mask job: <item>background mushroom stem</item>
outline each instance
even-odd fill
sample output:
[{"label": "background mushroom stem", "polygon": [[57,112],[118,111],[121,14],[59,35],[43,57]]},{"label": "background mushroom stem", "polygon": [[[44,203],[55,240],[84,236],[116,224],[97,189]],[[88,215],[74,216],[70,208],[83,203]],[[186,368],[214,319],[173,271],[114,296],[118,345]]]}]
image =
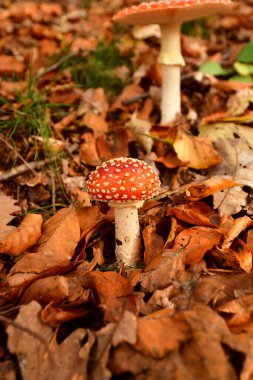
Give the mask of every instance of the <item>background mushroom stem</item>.
[{"label": "background mushroom stem", "polygon": [[[137,204],[137,208],[135,205],[130,206],[118,207],[118,205],[114,208],[115,212],[115,230],[116,252],[116,256],[118,263],[123,262],[127,266],[135,266],[140,259],[141,253],[141,243],[140,230],[138,216],[138,208],[142,206]],[[138,202],[140,204],[144,202]]]},{"label": "background mushroom stem", "polygon": [[185,63],[184,59],[181,53],[181,23],[160,24],[161,32],[161,51],[158,60],[158,62],[162,64],[162,90],[161,113],[161,123],[167,123],[173,121],[178,113],[181,113],[181,89],[180,84],[181,68]]},{"label": "background mushroom stem", "polygon": [[177,66],[162,65],[162,79],[163,77],[162,85],[161,108],[161,123],[164,124],[172,122],[175,118],[177,114],[181,113],[181,102],[180,85],[181,67],[177,65]]}]

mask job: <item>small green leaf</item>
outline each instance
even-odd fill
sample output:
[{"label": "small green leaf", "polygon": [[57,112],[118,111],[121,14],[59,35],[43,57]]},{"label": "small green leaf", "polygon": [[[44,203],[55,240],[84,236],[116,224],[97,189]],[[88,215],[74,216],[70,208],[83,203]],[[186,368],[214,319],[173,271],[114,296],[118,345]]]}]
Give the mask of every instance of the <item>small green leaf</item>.
[{"label": "small green leaf", "polygon": [[221,65],[220,63],[213,61],[208,61],[206,62],[200,66],[199,71],[212,75],[217,76],[226,76],[230,75],[233,71],[232,69],[224,69]]},{"label": "small green leaf", "polygon": [[252,76],[247,76],[235,75],[229,78],[230,81],[240,82],[249,83],[253,83],[253,79]]},{"label": "small green leaf", "polygon": [[237,60],[243,63],[253,63],[253,42],[250,42],[246,44],[239,53],[237,57]]},{"label": "small green leaf", "polygon": [[245,77],[251,75],[249,74],[253,74],[253,64],[247,64],[239,62],[235,62],[233,66],[234,66],[234,68],[238,74]]}]

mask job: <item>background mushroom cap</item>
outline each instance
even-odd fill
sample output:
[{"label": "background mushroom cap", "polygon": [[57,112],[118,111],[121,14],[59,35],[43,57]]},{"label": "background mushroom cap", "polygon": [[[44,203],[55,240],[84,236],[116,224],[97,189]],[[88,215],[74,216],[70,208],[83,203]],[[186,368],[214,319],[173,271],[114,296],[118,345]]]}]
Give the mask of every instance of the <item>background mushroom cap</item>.
[{"label": "background mushroom cap", "polygon": [[207,16],[217,12],[225,12],[227,9],[229,4],[231,4],[231,0],[161,0],[163,1],[151,2],[145,2],[135,6],[121,10],[112,19],[117,22],[121,22],[127,24],[155,24],[179,22],[179,23]]},{"label": "background mushroom cap", "polygon": [[131,158],[126,158],[115,158],[104,163],[94,171],[91,174],[87,182],[87,190],[91,198],[96,200],[117,203],[121,203],[132,202],[149,199],[158,194],[160,186],[160,181],[157,175],[153,169],[143,161]]}]

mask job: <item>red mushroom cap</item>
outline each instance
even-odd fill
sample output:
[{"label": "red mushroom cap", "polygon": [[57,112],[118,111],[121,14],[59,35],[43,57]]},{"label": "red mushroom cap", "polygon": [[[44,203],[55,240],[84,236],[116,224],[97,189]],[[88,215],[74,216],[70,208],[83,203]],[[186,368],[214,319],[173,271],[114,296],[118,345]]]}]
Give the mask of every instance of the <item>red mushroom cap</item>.
[{"label": "red mushroom cap", "polygon": [[87,190],[91,198],[96,200],[117,203],[121,203],[132,202],[149,199],[158,194],[160,186],[160,181],[157,175],[153,169],[143,161],[131,158],[126,158],[115,158],[104,163],[94,171],[91,174],[87,182]]},{"label": "red mushroom cap", "polygon": [[159,0],[161,1],[144,2],[132,7],[124,9],[118,12],[113,18],[114,21],[121,22],[127,24],[150,24],[155,23],[159,24],[164,23],[183,22],[206,16],[221,11],[225,11],[228,5],[231,4],[231,0]]}]

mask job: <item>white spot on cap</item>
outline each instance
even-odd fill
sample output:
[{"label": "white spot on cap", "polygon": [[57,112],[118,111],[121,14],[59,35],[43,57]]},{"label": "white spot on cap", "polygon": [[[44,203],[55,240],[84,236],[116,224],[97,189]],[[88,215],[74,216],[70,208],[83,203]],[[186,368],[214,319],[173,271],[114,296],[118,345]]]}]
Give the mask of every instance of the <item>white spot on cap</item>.
[{"label": "white spot on cap", "polygon": [[112,199],[112,196],[108,195],[106,195],[106,199],[109,199],[107,200]]},{"label": "white spot on cap", "polygon": [[115,194],[114,197],[115,199],[119,198],[119,194]]},{"label": "white spot on cap", "polygon": [[108,186],[109,184],[109,182],[104,182],[103,184],[104,186]]},{"label": "white spot on cap", "polygon": [[137,197],[133,195],[132,194],[131,199],[133,199],[133,200],[137,198]]},{"label": "white spot on cap", "polygon": [[112,192],[116,192],[118,190],[114,187],[112,188],[111,189]]},{"label": "white spot on cap", "polygon": [[128,195],[127,194],[123,194],[122,197],[122,199],[127,199],[128,197]]},{"label": "white spot on cap", "polygon": [[120,189],[121,191],[125,191],[127,189],[123,186],[121,186]]},{"label": "white spot on cap", "polygon": [[129,177],[130,175],[130,173],[126,172],[124,175],[124,176]]},{"label": "white spot on cap", "polygon": [[138,188],[132,187],[130,190],[133,192],[135,192],[137,189]]},{"label": "white spot on cap", "polygon": [[119,168],[115,169],[115,172],[120,173],[121,171],[121,169],[117,169]]}]

